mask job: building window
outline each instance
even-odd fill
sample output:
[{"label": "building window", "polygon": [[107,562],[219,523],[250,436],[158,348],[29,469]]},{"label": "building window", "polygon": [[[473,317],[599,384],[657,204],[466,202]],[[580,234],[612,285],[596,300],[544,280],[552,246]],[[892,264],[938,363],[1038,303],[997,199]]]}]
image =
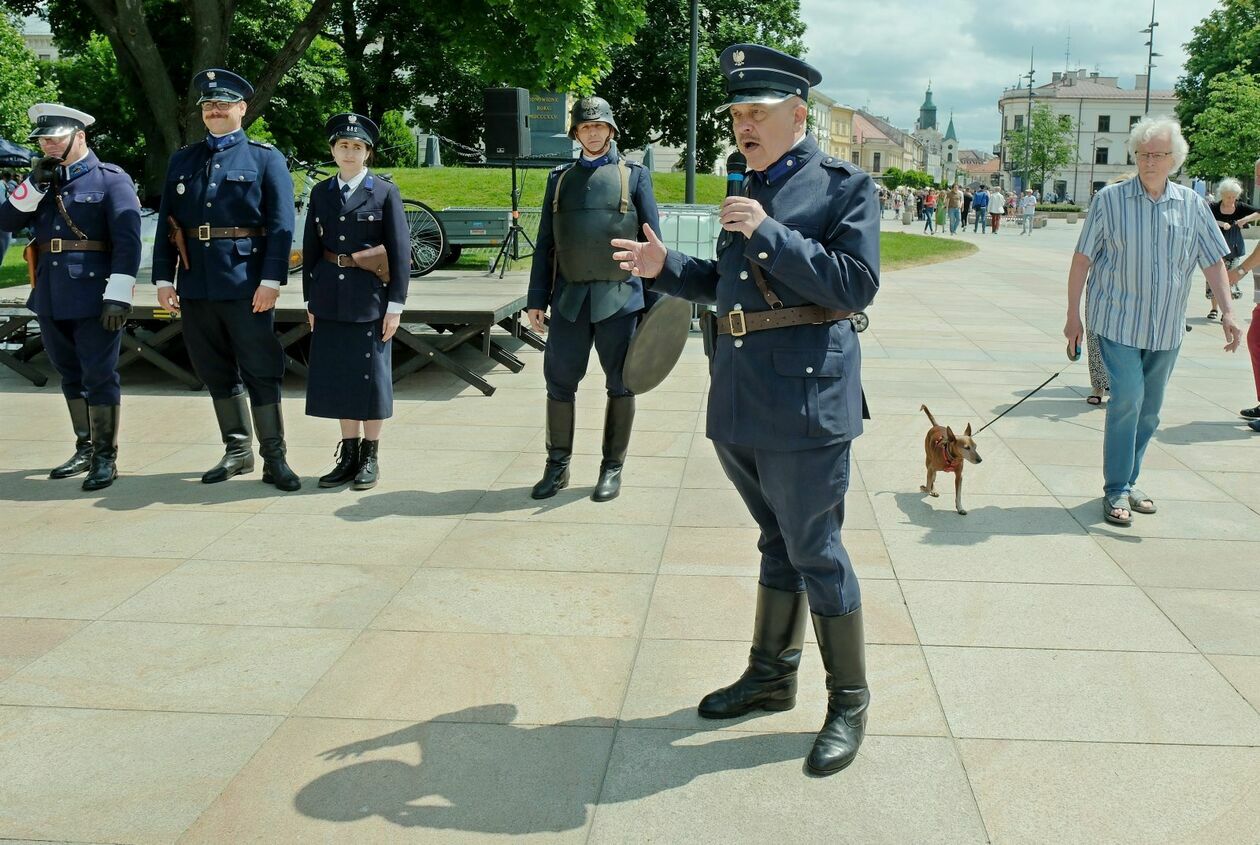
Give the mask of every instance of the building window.
[{"label": "building window", "polygon": [[952,151],[947,153],[947,156],[946,161],[952,163],[954,160],[954,154]]},{"label": "building window", "polygon": [[1096,181],[1092,183],[1092,190],[1091,195],[1096,193],[1105,187],[1106,183],[1102,181]]},{"label": "building window", "polygon": [[1110,115],[1102,115],[1098,117],[1098,132],[1110,132]]},{"label": "building window", "polygon": [[881,169],[881,153],[877,152],[873,152],[872,166],[873,172],[879,173]]},{"label": "building window", "polygon": [[1096,164],[1108,164],[1109,158],[1109,147],[1096,147],[1094,162]]},{"label": "building window", "polygon": [[1024,122],[1024,115],[1014,115],[1014,130],[1018,131],[1023,129]]},{"label": "building window", "polygon": [[1129,125],[1130,129],[1140,121],[1142,117],[1141,115],[1131,115],[1129,119]]}]

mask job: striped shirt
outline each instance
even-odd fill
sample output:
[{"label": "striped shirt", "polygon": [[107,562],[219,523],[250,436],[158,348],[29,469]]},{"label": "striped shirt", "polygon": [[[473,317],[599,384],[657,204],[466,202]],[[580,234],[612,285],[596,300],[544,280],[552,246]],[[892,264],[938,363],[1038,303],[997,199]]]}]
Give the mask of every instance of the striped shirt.
[{"label": "striped shirt", "polygon": [[1086,321],[1090,331],[1124,345],[1151,350],[1178,349],[1185,333],[1185,315],[1195,267],[1206,269],[1228,254],[1229,249],[1206,201],[1188,187],[1169,181],[1161,198],[1151,201],[1137,175],[1124,182],[1102,188],[1094,198],[1075,250],[1091,260],[1086,297]]}]

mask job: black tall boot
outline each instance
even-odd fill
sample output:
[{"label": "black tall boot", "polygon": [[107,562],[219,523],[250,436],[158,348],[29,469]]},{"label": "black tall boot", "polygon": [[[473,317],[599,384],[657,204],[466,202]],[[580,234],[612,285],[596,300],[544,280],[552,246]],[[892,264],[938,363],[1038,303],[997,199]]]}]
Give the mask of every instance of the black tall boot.
[{"label": "black tall boot", "polygon": [[807,594],[777,590],[759,584],[753,639],[746,671],[734,684],[706,695],[699,704],[698,712],[701,717],[712,719],[725,719],[739,717],[755,710],[784,711],[794,708],[797,688],[797,673],[802,653],[807,615]]},{"label": "black tall boot", "polygon": [[318,483],[319,488],[328,488],[340,486],[354,480],[359,464],[360,437],[341,439],[335,455],[337,461],[335,466],[331,472],[319,478]]},{"label": "black tall boot", "polygon": [[88,411],[92,443],[91,465],[87,476],[81,485],[84,491],[94,491],[109,487],[117,477],[116,464],[118,441],[118,425],[120,414],[120,406],[116,405],[88,406]]},{"label": "black tall boot", "polygon": [[225,448],[225,454],[216,465],[202,475],[201,482],[207,484],[223,482],[236,475],[254,470],[254,457],[252,449],[252,435],[249,420],[247,396],[243,393],[231,397],[213,399],[213,406]]},{"label": "black tall boot", "polygon": [[543,499],[553,497],[560,490],[568,486],[569,480],[569,465],[572,452],[574,433],[575,405],[571,402],[561,402],[548,398],[546,408],[546,437],[547,459],[543,475],[533,488],[531,494],[532,499]]},{"label": "black tall boot", "polygon": [[66,402],[69,412],[76,440],[74,455],[68,460],[50,471],[48,476],[53,479],[61,479],[71,477],[87,471],[91,464],[92,448],[90,424],[87,401],[83,398],[67,398]]},{"label": "black tall boot", "polygon": [[280,403],[252,407],[254,424],[259,440],[259,451],[264,463],[262,478],[263,483],[272,484],[281,491],[292,492],[301,489],[300,479],[287,464],[283,422]]},{"label": "black tall boot", "polygon": [[367,490],[376,486],[379,475],[378,454],[379,440],[371,440],[363,439],[359,457],[358,469],[354,479],[353,490]]},{"label": "black tall boot", "polygon": [[635,396],[608,397],[607,404],[602,448],[603,456],[600,468],[600,477],[591,496],[593,501],[602,502],[612,500],[619,495],[622,471],[628,448],[635,412]]},{"label": "black tall boot", "polygon": [[865,671],[862,613],[860,608],[844,615],[833,617],[813,615],[813,622],[826,672],[826,686],[828,694],[828,709],[825,723],[817,737],[807,760],[808,771],[821,776],[839,772],[855,759],[864,735],[870,697]]}]

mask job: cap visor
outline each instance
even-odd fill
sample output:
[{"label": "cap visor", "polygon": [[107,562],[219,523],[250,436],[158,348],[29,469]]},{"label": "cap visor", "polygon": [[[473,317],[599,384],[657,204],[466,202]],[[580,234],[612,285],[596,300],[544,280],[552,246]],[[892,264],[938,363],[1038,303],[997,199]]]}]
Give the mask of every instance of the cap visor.
[{"label": "cap visor", "polygon": [[75,127],[67,126],[42,127],[36,127],[28,136],[28,140],[31,140],[43,137],[52,138],[59,138],[68,136],[79,130]]},{"label": "cap visor", "polygon": [[199,104],[210,101],[215,101],[233,103],[244,101],[244,98],[238,94],[226,91],[219,91],[212,94],[203,94],[196,103]]},{"label": "cap visor", "polygon": [[797,95],[782,92],[770,91],[761,91],[759,92],[743,92],[730,95],[728,102],[716,108],[713,114],[719,114],[724,112],[732,106],[746,104],[773,105],[783,102]]}]

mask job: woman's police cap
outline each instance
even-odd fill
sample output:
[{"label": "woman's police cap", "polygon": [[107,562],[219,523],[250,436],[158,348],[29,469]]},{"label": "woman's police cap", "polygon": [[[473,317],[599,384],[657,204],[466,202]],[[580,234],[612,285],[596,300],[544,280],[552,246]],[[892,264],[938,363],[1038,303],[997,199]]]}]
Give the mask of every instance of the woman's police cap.
[{"label": "woman's police cap", "polygon": [[775,49],[755,44],[735,44],[724,50],[720,58],[720,67],[726,79],[728,101],[714,111],[719,113],[736,104],[751,103],[767,105],[778,103],[794,96],[807,100],[810,87],[819,84],[822,78],[820,72],[804,61]]},{"label": "woman's police cap", "polygon": [[77,131],[85,129],[96,121],[94,117],[82,111],[53,103],[38,103],[28,108],[28,117],[34,126],[27,139],[32,140],[42,137],[58,138],[70,135]]},{"label": "woman's police cap", "polygon": [[237,102],[248,99],[254,95],[253,85],[233,72],[219,68],[211,68],[200,72],[193,78],[193,85],[200,93],[199,103],[208,101]]},{"label": "woman's police cap", "polygon": [[325,128],[330,144],[334,144],[337,139],[343,138],[359,140],[372,147],[376,146],[379,135],[379,130],[376,124],[366,116],[351,112],[335,114],[327,120]]}]

